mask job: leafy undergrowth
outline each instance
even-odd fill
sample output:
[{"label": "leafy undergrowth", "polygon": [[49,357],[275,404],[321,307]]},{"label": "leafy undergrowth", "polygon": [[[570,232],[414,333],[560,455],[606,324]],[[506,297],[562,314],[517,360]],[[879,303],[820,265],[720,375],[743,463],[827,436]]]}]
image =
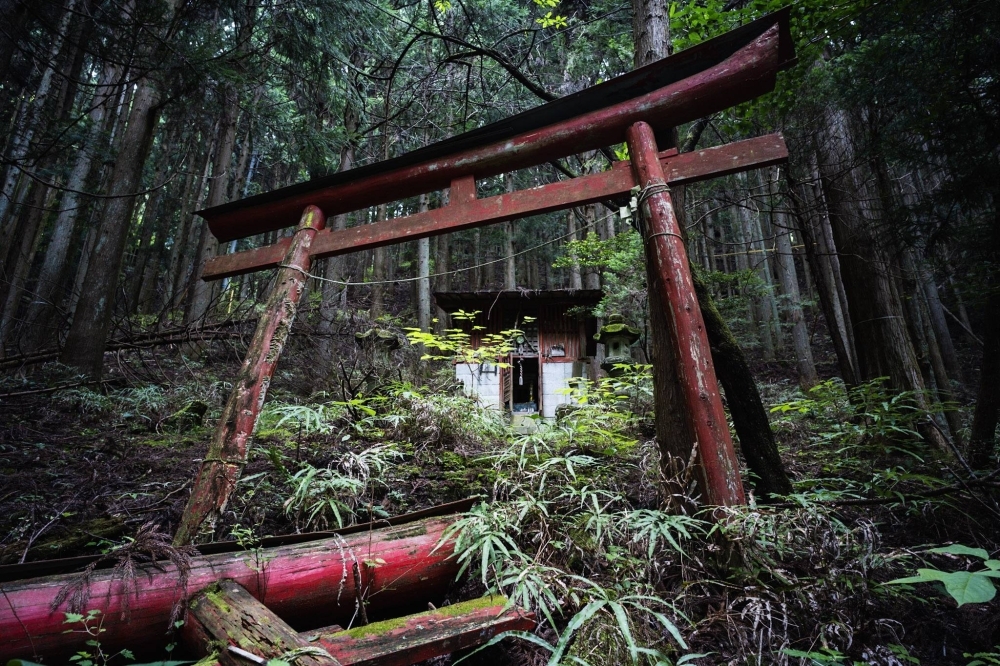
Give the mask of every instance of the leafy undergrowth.
[{"label": "leafy undergrowth", "polygon": [[[258,424],[249,463],[215,537],[252,540],[265,535],[330,528],[476,495],[483,499],[451,529],[466,580],[459,597],[499,592],[537,613],[539,627],[470,657],[466,663],[573,664],[1000,664],[1000,608],[993,597],[1000,523],[995,485],[960,486],[969,477],[954,460],[927,445],[919,434],[927,418],[908,396],[891,396],[876,382],[849,392],[832,380],[804,395],[778,383],[762,386],[796,491],[780,503],[684,515],[661,503],[658,450],[649,438],[651,397],[648,375],[640,369],[624,378],[575,389],[576,409],[527,435],[514,434],[499,416],[458,393],[444,375],[419,387],[399,380],[357,383],[354,391],[297,398],[291,391],[273,393]],[[0,420],[0,530],[2,563],[96,552],[113,553],[143,526],[154,522],[168,534],[176,524],[228,386],[205,369],[185,382],[73,388],[6,399]],[[64,371],[51,367],[29,387],[68,383]]]}]

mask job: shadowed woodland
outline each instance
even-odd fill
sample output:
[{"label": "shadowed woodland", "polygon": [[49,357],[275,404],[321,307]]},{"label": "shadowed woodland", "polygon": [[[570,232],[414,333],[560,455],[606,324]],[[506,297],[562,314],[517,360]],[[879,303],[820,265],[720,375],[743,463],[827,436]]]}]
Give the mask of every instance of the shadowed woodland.
[{"label": "shadowed woodland", "polygon": [[[1000,4],[983,0],[792,0],[787,12],[795,54],[767,94],[672,128],[656,127],[656,147],[685,155],[779,132],[789,155],[759,167],[668,188],[689,270],[736,455],[740,502],[715,501],[683,391],[683,371],[655,269],[649,186],[596,203],[307,261],[204,281],[207,260],[303,239],[294,225],[221,242],[198,211],[389,160],[603,83],[784,9],[779,0],[294,0],[0,0],[0,593],[0,626],[31,635],[11,596],[23,580],[56,572],[43,562],[76,556],[54,606],[73,650],[48,652],[0,633],[0,658],[12,664],[340,663],[318,646],[234,654],[221,643],[191,640],[207,599],[250,599],[245,589],[189,587],[222,541],[254,572],[258,602],[279,584],[278,537],[344,530],[332,550],[350,550],[350,528],[465,499],[438,536],[450,551],[447,580],[414,601],[416,611],[486,613],[480,599],[535,618],[530,630],[511,625],[499,638],[418,662],[430,664],[1000,665],[1000,179]],[[471,194],[453,186],[321,219],[333,232],[395,220],[448,206],[604,173],[616,162],[641,160],[623,131],[617,143],[471,181]],[[537,315],[586,332],[555,355],[576,354],[554,417],[544,419],[541,351],[525,379],[522,349],[542,348],[533,316],[487,323],[497,302],[543,303],[561,294],[594,300]],[[344,636],[396,620],[388,594],[364,596],[361,579],[386,562],[355,562],[332,575],[345,595]],[[167,569],[183,581],[153,639],[116,643],[113,627],[139,627],[144,590]],[[105,576],[125,591],[122,612],[104,613],[90,586]],[[239,455],[219,444],[253,411]],[[304,615],[277,614],[304,637],[320,626]],[[469,391],[492,367],[500,399]],[[291,299],[270,340],[259,333]]]}]

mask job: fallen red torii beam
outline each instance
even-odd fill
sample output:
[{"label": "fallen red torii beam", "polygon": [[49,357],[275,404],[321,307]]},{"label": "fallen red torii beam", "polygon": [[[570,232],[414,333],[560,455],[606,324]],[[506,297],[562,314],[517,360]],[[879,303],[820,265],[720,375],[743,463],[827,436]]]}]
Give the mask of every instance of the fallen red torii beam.
[{"label": "fallen red torii beam", "polygon": [[[213,279],[281,265],[277,286],[260,321],[254,341],[196,481],[174,544],[185,544],[222,513],[246,457],[246,448],[295,312],[312,259],[434,235],[601,200],[638,186],[649,260],[656,262],[664,302],[650,304],[665,308],[683,390],[682,399],[698,453],[702,501],[715,506],[742,504],[745,500],[700,308],[693,292],[687,257],[667,185],[781,162],[788,157],[782,140],[776,135],[690,154],[658,153],[654,133],[755,98],[774,88],[777,73],[793,60],[788,8],[620,77],[497,123],[392,159],[199,212],[222,242],[300,224],[293,238],[268,247],[209,260],[202,277]],[[614,165],[610,171],[481,200],[476,197],[477,180],[627,140],[633,161]],[[323,218],[449,187],[449,206],[395,220],[333,232],[322,230]]]},{"label": "fallen red torii beam", "polygon": [[[132,583],[116,569],[98,569],[86,578],[80,573],[55,575],[0,583],[0,664],[8,659],[67,655],[84,648],[91,636],[65,623],[66,612],[99,609],[103,625],[100,640],[104,650],[125,648],[148,651],[164,642],[174,604],[184,601],[187,596],[227,577],[240,583],[286,620],[311,628],[335,622],[347,624],[352,617],[358,595],[354,579],[346,574],[354,563],[361,562],[361,582],[370,598],[369,611],[396,615],[401,608],[425,607],[429,600],[439,601],[459,570],[451,541],[442,541],[445,531],[455,521],[455,515],[442,515],[383,528],[373,523],[368,531],[356,531],[344,536],[326,532],[326,538],[286,544],[271,548],[225,552],[194,558],[186,576],[171,563],[139,566]],[[87,604],[76,608],[71,590],[87,591]],[[377,569],[363,564],[378,561]],[[443,512],[456,507],[442,506]]]}]

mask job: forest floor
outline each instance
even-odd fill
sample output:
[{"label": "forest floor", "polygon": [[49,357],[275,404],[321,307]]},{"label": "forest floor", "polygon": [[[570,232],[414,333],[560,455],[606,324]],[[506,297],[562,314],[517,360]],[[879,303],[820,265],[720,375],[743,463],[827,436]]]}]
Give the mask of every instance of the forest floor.
[{"label": "forest floor", "polygon": [[[1000,546],[1000,510],[996,480],[973,481],[958,461],[928,447],[916,432],[925,415],[874,383],[849,394],[833,379],[804,395],[777,365],[760,369],[761,387],[796,493],[780,503],[727,511],[718,524],[703,515],[676,516],[660,502],[657,455],[650,437],[648,378],[638,375],[589,393],[586,405],[554,426],[516,436],[495,413],[480,409],[456,392],[446,368],[415,383],[399,368],[363,379],[364,360],[340,371],[339,387],[330,393],[304,391],[308,352],[292,345],[268,399],[238,491],[216,531],[216,540],[328,528],[478,495],[490,501],[466,514],[458,550],[473,555],[467,583],[456,596],[479,594],[494,586],[546,617],[540,636],[567,648],[566,654],[593,664],[627,663],[633,645],[649,648],[648,664],[683,662],[702,664],[951,664],[1000,663],[1000,602],[958,604],[939,584],[885,585],[922,568],[947,573],[984,570],[982,556],[928,550],[955,543],[995,554]],[[104,385],[80,385],[68,370],[54,364],[0,380],[0,565],[113,551],[148,522],[169,534],[177,524],[236,366],[239,351],[219,342],[156,353],[156,375],[111,371]],[[543,648],[510,640],[482,663],[541,664],[550,658]],[[513,554],[480,558],[486,534],[500,534]],[[588,620],[565,629],[574,612]],[[417,367],[413,353],[400,365]]]}]

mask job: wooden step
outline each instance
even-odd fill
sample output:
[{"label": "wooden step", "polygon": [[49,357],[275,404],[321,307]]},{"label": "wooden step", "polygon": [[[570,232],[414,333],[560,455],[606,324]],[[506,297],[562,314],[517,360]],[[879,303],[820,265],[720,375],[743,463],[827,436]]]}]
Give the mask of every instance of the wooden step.
[{"label": "wooden step", "polygon": [[518,608],[506,608],[507,599],[499,596],[489,596],[397,619],[378,622],[344,631],[320,630],[299,634],[311,644],[320,645],[344,666],[405,666],[463,649],[482,645],[500,633],[511,630],[532,630],[536,625],[534,615]]}]

